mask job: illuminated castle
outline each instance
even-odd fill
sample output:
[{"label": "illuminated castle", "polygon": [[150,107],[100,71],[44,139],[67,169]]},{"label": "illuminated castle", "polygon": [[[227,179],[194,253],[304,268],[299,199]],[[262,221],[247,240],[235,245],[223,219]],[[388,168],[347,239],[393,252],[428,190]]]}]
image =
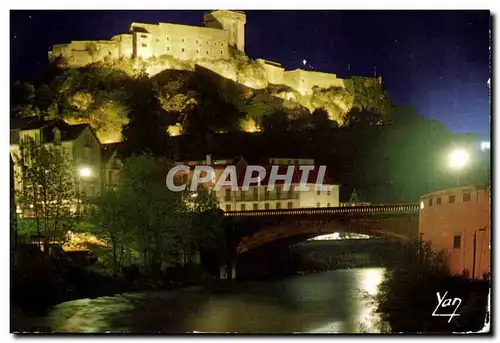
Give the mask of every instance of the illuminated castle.
[{"label": "illuminated castle", "polygon": [[[116,35],[109,40],[89,41],[72,41],[71,43],[54,45],[49,53],[49,59],[63,57],[68,66],[77,67],[96,62],[110,62],[124,58],[138,58],[144,60],[154,57],[169,55],[180,61],[193,65],[200,65],[213,71],[225,77],[239,82],[253,88],[265,88],[269,83],[286,85],[304,94],[309,93],[314,86],[322,88],[337,87],[345,87],[344,80],[337,77],[333,74],[302,70],[286,71],[279,63],[256,59],[262,70],[262,80],[254,80],[238,77],[237,72],[231,66],[231,48],[244,54],[246,14],[239,11],[217,10],[205,13],[203,22],[204,26],[192,26],[167,23],[149,24],[132,22],[128,33]],[[177,67],[162,67],[151,68],[147,71],[151,75],[165,69],[180,69]]]}]

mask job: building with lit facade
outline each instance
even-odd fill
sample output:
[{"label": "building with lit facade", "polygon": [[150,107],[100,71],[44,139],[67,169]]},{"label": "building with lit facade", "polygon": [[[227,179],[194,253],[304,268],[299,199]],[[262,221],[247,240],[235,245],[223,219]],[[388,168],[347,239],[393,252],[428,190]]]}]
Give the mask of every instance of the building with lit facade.
[{"label": "building with lit facade", "polygon": [[[336,74],[300,69],[286,71],[280,63],[260,58],[255,59],[260,69],[259,78],[249,76],[243,77],[239,76],[235,64],[231,62],[235,54],[244,55],[246,14],[241,11],[215,10],[204,13],[203,26],[194,26],[171,23],[156,23],[158,24],[132,22],[128,32],[113,36],[110,40],[78,41],[53,45],[48,55],[50,61],[62,57],[63,64],[72,67],[79,67],[98,62],[111,62],[123,59],[137,59],[151,62],[147,70],[148,75],[154,75],[165,69],[187,69],[191,70],[197,65],[204,67],[224,77],[256,89],[266,88],[269,84],[282,85],[288,86],[304,95],[312,92],[313,86],[326,89],[332,87],[345,88],[348,81],[337,77]],[[169,56],[182,63],[171,63],[166,66],[162,65],[156,66],[150,58],[157,58],[162,56]]]},{"label": "building with lit facade", "polygon": [[[14,185],[16,193],[23,188],[23,165],[21,160],[23,144],[27,138],[32,139],[39,144],[48,147],[60,148],[65,154],[71,168],[75,174],[75,191],[79,191],[88,197],[93,197],[99,195],[101,191],[101,149],[100,142],[89,124],[70,125],[62,121],[55,120],[49,121],[45,121],[32,117],[33,118],[12,119],[10,133],[10,154],[14,163]],[[24,163],[30,163],[25,160]]]},{"label": "building with lit facade", "polygon": [[424,240],[429,241],[438,249],[444,249],[447,254],[449,269],[452,274],[464,274],[471,278],[479,279],[491,272],[491,196],[489,187],[465,186],[424,194],[420,200],[419,230]]},{"label": "building with lit facade", "polygon": [[[225,168],[229,165],[236,165],[238,190],[233,190],[228,186],[221,187],[215,194],[221,210],[226,211],[241,211],[310,208],[329,207],[339,207],[339,186],[332,183],[327,174],[323,181],[323,185],[328,186],[329,190],[316,190],[319,166],[315,167],[309,174],[306,183],[308,191],[299,191],[298,189],[301,179],[300,165],[314,165],[314,159],[300,158],[283,158],[271,157],[262,165],[266,170],[266,176],[261,180],[249,184],[249,189],[245,191],[241,189],[248,164],[243,158],[235,164],[231,159],[222,159],[212,160],[208,155],[206,160],[181,162],[177,163],[192,167],[189,172],[181,172],[176,173],[177,184],[185,184],[190,185],[195,167],[201,165],[213,167],[215,183],[211,182],[202,184],[209,189],[214,189],[215,185]],[[295,166],[290,189],[284,190],[284,183],[281,179],[276,181],[274,190],[268,190],[269,178],[272,166],[278,166],[278,175],[285,175],[289,165]]]}]

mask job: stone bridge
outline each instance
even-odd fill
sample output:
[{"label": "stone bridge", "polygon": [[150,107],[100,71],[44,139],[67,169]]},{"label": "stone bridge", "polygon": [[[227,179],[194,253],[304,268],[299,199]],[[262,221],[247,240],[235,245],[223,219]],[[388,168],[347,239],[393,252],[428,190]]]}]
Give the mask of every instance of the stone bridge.
[{"label": "stone bridge", "polygon": [[309,238],[319,235],[337,232],[348,232],[393,238],[399,240],[407,240],[418,236],[418,220],[419,204],[380,205],[351,207],[292,209],[224,212],[224,217],[231,218],[237,245],[237,254],[241,254],[254,248],[282,239],[291,238],[295,236]]}]

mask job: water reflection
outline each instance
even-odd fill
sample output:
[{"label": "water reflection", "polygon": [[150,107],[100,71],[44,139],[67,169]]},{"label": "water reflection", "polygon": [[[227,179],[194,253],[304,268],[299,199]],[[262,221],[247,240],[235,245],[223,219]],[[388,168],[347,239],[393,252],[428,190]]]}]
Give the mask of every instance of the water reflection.
[{"label": "water reflection", "polygon": [[45,318],[45,323],[49,331],[64,332],[131,332],[135,333],[166,332],[219,332],[262,333],[295,333],[299,332],[326,333],[377,332],[376,324],[377,320],[373,313],[373,305],[362,297],[365,292],[372,295],[376,294],[376,287],[381,280],[384,270],[380,268],[365,268],[334,271],[291,278],[282,281],[262,282],[253,282],[238,284],[233,291],[226,293],[216,293],[201,289],[196,289],[163,293],[126,294],[118,296],[74,301],[58,305],[50,315]]}]

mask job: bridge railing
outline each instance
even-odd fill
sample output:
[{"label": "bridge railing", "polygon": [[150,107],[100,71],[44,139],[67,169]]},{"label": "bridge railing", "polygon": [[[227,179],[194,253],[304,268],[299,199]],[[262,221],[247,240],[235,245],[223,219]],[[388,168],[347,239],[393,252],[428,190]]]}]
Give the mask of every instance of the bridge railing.
[{"label": "bridge railing", "polygon": [[269,216],[292,215],[307,215],[330,214],[385,214],[408,213],[417,213],[419,210],[419,203],[410,203],[408,204],[378,205],[354,207],[341,207],[319,208],[282,209],[268,210],[240,211],[228,211],[224,212],[224,216],[234,216],[238,217],[249,216]]}]

